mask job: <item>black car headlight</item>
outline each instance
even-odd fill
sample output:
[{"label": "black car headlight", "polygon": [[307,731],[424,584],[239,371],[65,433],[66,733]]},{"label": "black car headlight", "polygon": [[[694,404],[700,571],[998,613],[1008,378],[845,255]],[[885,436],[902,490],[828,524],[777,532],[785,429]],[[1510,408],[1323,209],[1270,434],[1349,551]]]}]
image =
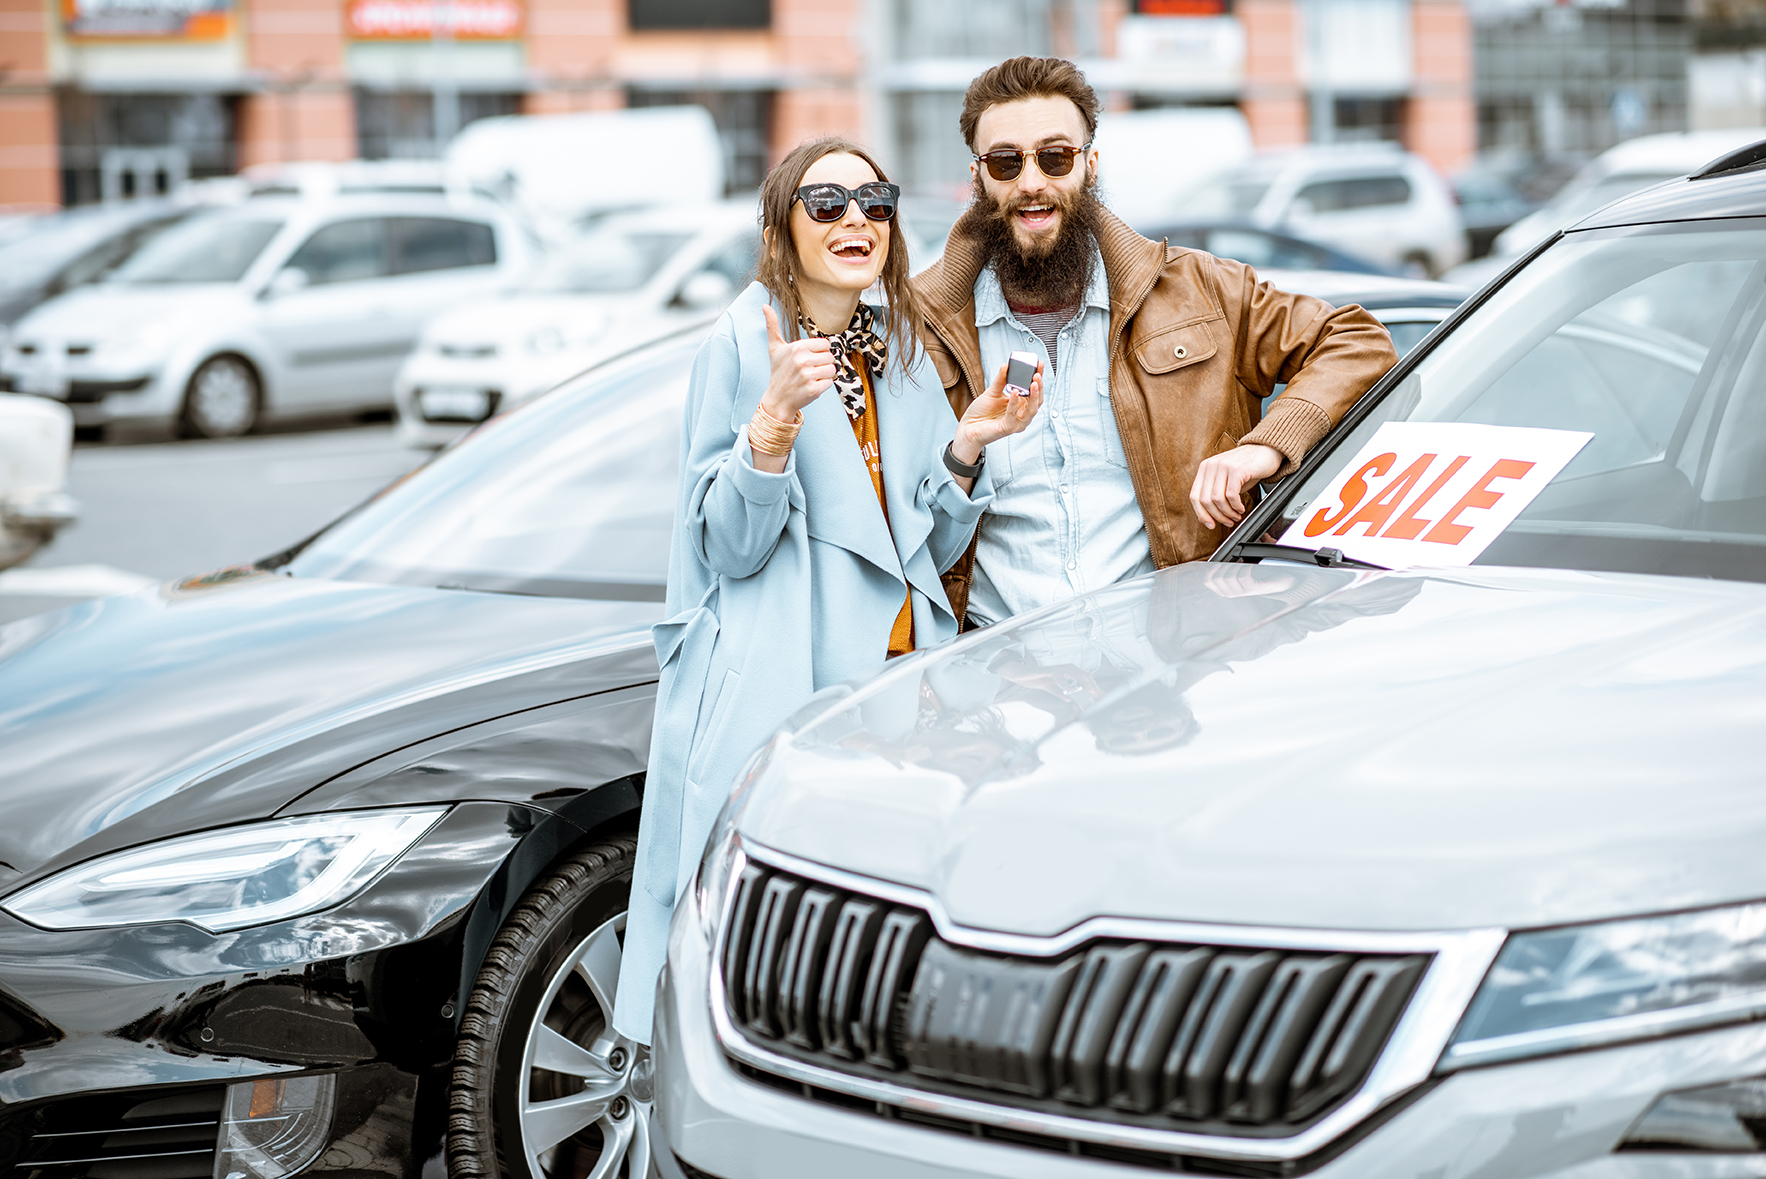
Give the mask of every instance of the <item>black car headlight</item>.
[{"label": "black car headlight", "polygon": [[183,921],[214,933],[287,920],[339,904],[363,889],[442,819],[446,806],[349,812],[284,819],[204,832],[104,855],[55,874],[0,901],[0,909],[41,928],[57,930],[113,927]]},{"label": "black car headlight", "polygon": [[1516,933],[1509,937],[1473,1000],[1441,1064],[1443,1070],[1622,1042],[1752,1019],[1766,1013],[1766,902],[1706,910]]}]

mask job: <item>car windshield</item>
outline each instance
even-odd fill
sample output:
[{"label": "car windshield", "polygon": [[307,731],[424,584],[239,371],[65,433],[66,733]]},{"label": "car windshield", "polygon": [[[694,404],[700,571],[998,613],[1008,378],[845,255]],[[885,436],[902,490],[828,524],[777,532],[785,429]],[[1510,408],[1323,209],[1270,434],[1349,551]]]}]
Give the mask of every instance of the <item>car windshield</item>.
[{"label": "car windshield", "polygon": [[131,216],[119,216],[112,209],[80,210],[39,218],[29,233],[0,245],[0,287],[17,288],[33,286],[46,281],[67,264],[110,236],[125,231],[134,220]]},{"label": "car windshield", "polygon": [[1227,178],[1204,184],[1184,200],[1181,211],[1184,217],[1199,219],[1225,219],[1248,216],[1254,211],[1270,187],[1270,182],[1238,178]]},{"label": "car windshield", "polygon": [[1685,174],[1678,172],[1629,172],[1609,176],[1584,188],[1571,188],[1561,193],[1549,203],[1555,224],[1568,225],[1612,202],[1639,190]]},{"label": "car windshield", "polygon": [[543,292],[587,294],[615,293],[635,290],[647,283],[690,238],[691,234],[607,229],[589,235],[542,264],[532,281],[532,289]]},{"label": "car windshield", "polygon": [[297,576],[584,598],[660,601],[664,598],[686,384],[701,337],[696,334],[609,365],[488,424],[308,543],[285,567]]},{"label": "car windshield", "polygon": [[283,225],[282,219],[220,216],[198,218],[184,223],[156,237],[113,273],[112,282],[137,284],[176,283],[222,283],[239,281]]},{"label": "car windshield", "polygon": [[[1536,449],[1527,458],[1545,463],[1535,484],[1497,513],[1491,491],[1520,490],[1514,465],[1464,496],[1461,525],[1496,520],[1522,505],[1506,528],[1497,523],[1476,563],[1766,580],[1766,230],[1757,219],[1585,231],[1570,234],[1514,277],[1425,356],[1287,497],[1274,531],[1285,544],[1315,525],[1349,531],[1326,531],[1324,541],[1378,564],[1454,564],[1439,547],[1441,560],[1387,561],[1373,554],[1374,542],[1407,535],[1426,496],[1409,489],[1435,470],[1374,470],[1353,492],[1364,508],[1340,525],[1338,511],[1351,500],[1342,477],[1386,423],[1458,423],[1533,429],[1485,435]],[[1462,426],[1416,432],[1386,429],[1381,439],[1409,436],[1444,463],[1477,433]]]}]

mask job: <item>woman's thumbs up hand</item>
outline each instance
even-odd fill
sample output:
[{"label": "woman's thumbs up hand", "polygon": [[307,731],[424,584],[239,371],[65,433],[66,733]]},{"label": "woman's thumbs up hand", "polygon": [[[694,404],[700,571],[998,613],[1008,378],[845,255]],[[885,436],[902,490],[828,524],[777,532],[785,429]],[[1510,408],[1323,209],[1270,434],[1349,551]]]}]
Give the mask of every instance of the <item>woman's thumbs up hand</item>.
[{"label": "woman's thumbs up hand", "polygon": [[815,400],[832,384],[836,369],[831,347],[825,338],[814,337],[788,342],[783,338],[777,317],[771,305],[763,306],[772,371],[768,387],[760,406],[769,416],[782,423],[794,422],[802,408]]}]

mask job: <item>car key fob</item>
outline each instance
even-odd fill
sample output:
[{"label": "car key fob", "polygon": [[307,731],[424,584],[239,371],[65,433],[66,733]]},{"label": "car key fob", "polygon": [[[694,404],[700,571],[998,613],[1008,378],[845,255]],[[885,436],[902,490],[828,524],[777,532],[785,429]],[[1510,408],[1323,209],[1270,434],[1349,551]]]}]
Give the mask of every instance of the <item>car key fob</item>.
[{"label": "car key fob", "polygon": [[1007,394],[1017,396],[1028,396],[1037,366],[1037,359],[1034,354],[1023,351],[1015,351],[1010,354],[1004,389]]}]

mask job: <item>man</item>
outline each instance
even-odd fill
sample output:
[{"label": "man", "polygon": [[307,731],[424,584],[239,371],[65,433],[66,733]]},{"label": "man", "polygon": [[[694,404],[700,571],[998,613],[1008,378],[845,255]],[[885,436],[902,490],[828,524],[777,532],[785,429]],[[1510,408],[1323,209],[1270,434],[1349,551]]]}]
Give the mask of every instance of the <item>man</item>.
[{"label": "man", "polygon": [[[1023,433],[989,446],[982,460],[993,468],[995,496],[968,556],[945,579],[956,614],[980,626],[1157,568],[1206,556],[1247,511],[1246,493],[1255,483],[1287,473],[1397,359],[1379,321],[1357,306],[1339,308],[1262,284],[1249,266],[1142,238],[1104,208],[1096,196],[1098,153],[1091,148],[1100,102],[1078,69],[1062,59],[1019,57],[976,77],[966,93],[959,127],[971,150],[975,203],[953,229],[943,258],[915,281],[925,317],[924,340],[958,417],[1014,351],[1031,351],[1042,359],[1044,409]],[[1259,424],[1260,401],[1281,381],[1289,387]]]}]

